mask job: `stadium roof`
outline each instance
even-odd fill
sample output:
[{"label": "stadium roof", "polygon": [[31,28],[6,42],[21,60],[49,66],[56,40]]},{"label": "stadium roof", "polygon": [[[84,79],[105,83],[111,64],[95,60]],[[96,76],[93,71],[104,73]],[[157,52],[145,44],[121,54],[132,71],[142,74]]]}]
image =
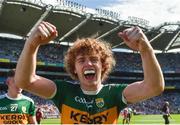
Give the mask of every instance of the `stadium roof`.
[{"label": "stadium roof", "polygon": [[56,5],[47,5],[40,0],[0,0],[0,33],[5,33],[14,34],[25,38],[29,36],[29,34],[34,27],[42,20],[50,22],[56,26],[59,33],[59,36],[54,40],[59,43],[64,42],[73,43],[77,38],[88,37],[94,37],[98,39],[102,39],[107,41],[112,44],[113,48],[128,49],[127,47],[119,37],[117,37],[117,33],[124,30],[124,29],[132,26],[137,25],[142,28],[150,41],[154,49],[164,52],[168,52],[173,49],[178,49],[180,46],[180,22],[166,22],[157,27],[150,27],[147,20],[142,19],[135,17],[129,17],[128,20],[122,20],[119,15],[119,14],[111,11],[98,9],[94,10],[94,13],[88,12],[86,6],[73,2],[67,0],[66,3],[59,3]]}]

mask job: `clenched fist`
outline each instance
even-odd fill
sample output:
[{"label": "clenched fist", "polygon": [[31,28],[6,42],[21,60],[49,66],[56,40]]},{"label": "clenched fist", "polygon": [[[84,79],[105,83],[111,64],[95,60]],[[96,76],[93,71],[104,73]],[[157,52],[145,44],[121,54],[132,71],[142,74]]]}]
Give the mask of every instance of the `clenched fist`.
[{"label": "clenched fist", "polygon": [[51,40],[55,39],[58,35],[58,33],[55,26],[47,22],[43,22],[45,21],[41,22],[38,26],[37,25],[31,33],[28,39],[26,40],[28,41],[32,42],[30,43],[33,44],[35,46],[37,46],[49,43]]},{"label": "clenched fist", "polygon": [[126,29],[122,32],[119,32],[118,35],[119,36],[122,38],[127,46],[136,51],[138,51],[142,52],[146,50],[147,49],[152,49],[152,48],[147,38],[143,32],[139,27],[134,27]]}]

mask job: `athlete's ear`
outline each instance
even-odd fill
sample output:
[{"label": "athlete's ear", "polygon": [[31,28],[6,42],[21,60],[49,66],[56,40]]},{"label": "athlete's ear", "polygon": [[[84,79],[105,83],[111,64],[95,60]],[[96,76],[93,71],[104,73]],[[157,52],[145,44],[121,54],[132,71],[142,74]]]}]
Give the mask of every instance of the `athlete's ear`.
[{"label": "athlete's ear", "polygon": [[9,86],[10,80],[8,77],[5,82],[7,86],[8,84]]}]

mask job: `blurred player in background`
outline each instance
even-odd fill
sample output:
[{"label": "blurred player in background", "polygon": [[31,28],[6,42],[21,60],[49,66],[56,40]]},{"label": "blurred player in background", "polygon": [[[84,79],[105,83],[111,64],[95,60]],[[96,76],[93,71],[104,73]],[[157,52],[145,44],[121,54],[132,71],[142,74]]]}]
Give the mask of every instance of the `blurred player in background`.
[{"label": "blurred player in background", "polygon": [[128,121],[129,125],[130,124],[133,113],[133,111],[130,107],[126,108],[128,109],[128,115],[127,115],[129,123]]},{"label": "blurred player in background", "polygon": [[123,119],[122,123],[125,124],[129,124],[128,113],[128,108],[125,108],[122,113]]},{"label": "blurred player in background", "polygon": [[92,38],[87,38],[77,39],[74,43],[68,50],[65,56],[64,63],[66,70],[74,80],[79,81],[79,84],[72,84],[66,81],[57,80],[55,81],[36,75],[36,71],[37,53],[40,46],[48,43],[57,37],[58,33],[55,26],[47,22],[42,22],[32,31],[30,36],[26,41],[24,47],[17,64],[15,80],[18,86],[32,93],[42,97],[52,99],[61,112],[61,120],[62,124],[114,124],[118,122],[118,117],[121,110],[129,103],[134,103],[158,95],[164,91],[164,80],[162,72],[158,62],[156,58],[152,47],[147,39],[147,38],[139,27],[132,27],[118,33],[118,36],[122,38],[127,46],[136,51],[139,51],[142,59],[144,74],[144,80],[135,82],[129,85],[117,84],[108,84],[104,85],[102,84],[112,70],[115,65],[115,60],[110,45],[104,41]]},{"label": "blurred player in background", "polygon": [[22,94],[22,89],[18,88],[14,82],[15,69],[13,69],[8,72],[6,83],[8,87],[8,91],[7,94],[3,95],[0,95],[0,124],[36,124],[35,112],[35,108],[34,101],[30,98]]},{"label": "blurred player in background", "polygon": [[133,111],[132,110],[130,107],[125,108],[122,112],[123,118],[123,122],[121,123],[126,124],[130,124],[131,119]]},{"label": "blurred player in background", "polygon": [[38,124],[40,124],[42,119],[43,119],[43,112],[42,112],[40,107],[38,107],[36,113],[36,119]]},{"label": "blurred player in background", "polygon": [[170,117],[171,118],[169,106],[169,102],[167,100],[164,104],[163,109],[162,107],[163,116],[165,123],[165,125],[169,124],[170,123],[169,118]]}]

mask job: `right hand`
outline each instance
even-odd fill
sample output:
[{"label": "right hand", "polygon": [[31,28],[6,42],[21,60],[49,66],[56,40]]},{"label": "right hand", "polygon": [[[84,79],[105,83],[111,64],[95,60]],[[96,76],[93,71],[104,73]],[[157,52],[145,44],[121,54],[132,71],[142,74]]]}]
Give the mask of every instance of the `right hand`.
[{"label": "right hand", "polygon": [[55,39],[58,35],[58,33],[55,26],[47,22],[42,21],[44,22],[42,22],[36,27],[35,28],[31,33],[28,39],[26,40],[31,42],[29,43],[32,44],[32,45],[37,47],[37,46],[49,43],[51,40]]}]

